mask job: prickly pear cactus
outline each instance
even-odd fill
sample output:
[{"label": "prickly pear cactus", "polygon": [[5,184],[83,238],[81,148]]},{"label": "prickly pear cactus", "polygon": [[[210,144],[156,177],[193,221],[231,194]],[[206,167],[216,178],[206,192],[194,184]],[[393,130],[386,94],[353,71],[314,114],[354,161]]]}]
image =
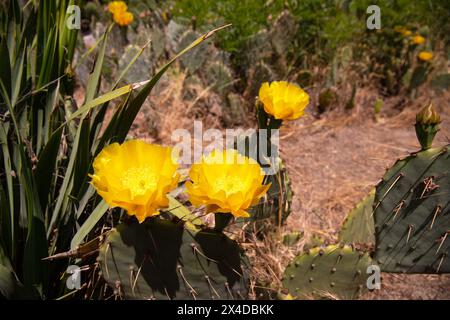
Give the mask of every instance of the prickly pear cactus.
[{"label": "prickly pear cactus", "polygon": [[427,79],[428,70],[427,66],[419,65],[413,71],[411,76],[409,89],[411,90],[416,89],[422,85]]},{"label": "prickly pear cactus", "polygon": [[295,79],[298,84],[299,85],[303,88],[311,86],[313,82],[313,76],[311,72],[307,70],[302,70],[298,72]]},{"label": "prickly pear cactus", "polygon": [[233,92],[229,92],[226,98],[226,104],[222,107],[226,108],[226,109],[223,115],[226,124],[234,125],[243,123],[248,115],[245,108],[243,99],[240,95]]},{"label": "prickly pear cactus", "polygon": [[149,36],[152,41],[150,49],[151,49],[152,55],[152,60],[156,63],[160,57],[164,55],[165,49],[165,44],[166,40],[165,35],[163,30],[157,27],[153,27],[153,28],[149,30]]},{"label": "prickly pear cactus", "polygon": [[233,83],[232,83],[234,78],[232,72],[230,68],[224,64],[220,62],[210,62],[206,67],[205,74],[205,78],[206,82],[210,85],[214,85],[214,90],[220,94],[225,97],[230,91],[232,87]]},{"label": "prickly pear cactus", "polygon": [[103,276],[118,296],[128,299],[244,299],[247,295],[247,282],[244,273],[246,268],[241,265],[242,258],[240,248],[237,243],[221,233],[209,230],[188,229],[181,224],[158,218],[153,218],[141,224],[133,223],[121,224],[110,232],[100,249],[99,259]]},{"label": "prickly pear cactus", "polygon": [[275,81],[278,77],[276,73],[271,66],[261,61],[260,63],[253,65],[249,68],[249,72],[247,84],[247,87],[244,93],[244,96],[247,100],[252,101],[258,96],[260,87],[263,82],[268,82]]},{"label": "prickly pear cactus", "polygon": [[356,250],[349,246],[330,245],[326,247],[316,247],[296,257],[288,266],[285,271],[283,281],[283,287],[288,290],[291,296],[302,299],[333,297],[343,299],[355,299],[366,287],[366,283],[368,275],[366,272],[368,266],[371,265],[371,259],[368,253]]},{"label": "prickly pear cactus", "polygon": [[431,82],[432,87],[436,90],[440,92],[442,92],[446,91],[450,89],[450,73],[446,73],[444,74],[440,74],[434,77]]},{"label": "prickly pear cactus", "polygon": [[371,244],[375,243],[374,228],[374,223],[372,214],[373,212],[373,206],[375,195],[375,189],[373,189],[348,215],[344,222],[339,235],[338,241],[341,243],[353,244],[351,243],[367,244]]},{"label": "prickly pear cactus", "polygon": [[450,144],[445,147],[430,149],[417,153],[397,162],[385,175],[376,188],[374,215],[375,223],[376,248],[374,258],[375,262],[380,266],[382,271],[406,273],[445,273],[450,272],[450,260],[449,256],[450,242]]},{"label": "prickly pear cactus", "polygon": [[271,39],[273,47],[278,54],[278,55],[283,56],[292,44],[295,39],[295,37],[298,27],[294,17],[292,15],[287,9],[279,15],[274,23],[271,33]]},{"label": "prickly pear cactus", "polygon": [[285,234],[283,237],[283,244],[287,246],[292,246],[296,245],[303,237],[305,235],[301,232],[292,232]]},{"label": "prickly pear cactus", "polygon": [[263,225],[270,221],[277,226],[283,225],[290,214],[293,194],[291,187],[291,183],[286,168],[282,162],[280,162],[280,168],[276,174],[268,176],[268,181],[271,185],[267,193],[258,205],[254,206],[251,211],[251,218],[257,225],[257,229],[261,230],[264,229]]},{"label": "prickly pear cactus", "polygon": [[246,57],[248,65],[252,66],[267,60],[272,56],[273,51],[271,43],[271,34],[266,30],[261,30],[250,37],[246,44],[245,49]]},{"label": "prickly pear cactus", "polygon": [[[153,67],[147,54],[143,53],[131,66],[127,72],[124,76],[124,81],[127,83],[134,83],[142,81],[148,79],[149,75],[153,73]],[[134,57],[140,52],[141,48],[135,45],[128,45],[125,49],[123,54],[118,63],[119,71],[121,73],[127,68]]]},{"label": "prickly pear cactus", "polygon": [[303,248],[304,251],[306,251],[316,247],[320,247],[325,246],[327,245],[325,239],[322,237],[316,234],[313,234],[304,245]]},{"label": "prickly pear cactus", "polygon": [[334,89],[330,88],[326,88],[320,92],[318,102],[319,102],[318,107],[318,109],[319,113],[323,113],[332,109],[338,101],[338,97],[337,93]]},{"label": "prickly pear cactus", "polygon": [[178,45],[181,38],[187,27],[183,24],[175,22],[174,20],[170,20],[170,21],[167,27],[166,34],[167,40],[171,50],[175,52],[178,48]]},{"label": "prickly pear cactus", "polygon": [[[188,70],[191,74],[198,70],[205,62],[208,56],[208,46],[198,46],[191,51],[186,53],[180,58],[181,64],[184,68]],[[200,34],[196,33],[197,32],[191,30],[187,30],[181,35],[176,51],[179,52],[200,37]]]}]

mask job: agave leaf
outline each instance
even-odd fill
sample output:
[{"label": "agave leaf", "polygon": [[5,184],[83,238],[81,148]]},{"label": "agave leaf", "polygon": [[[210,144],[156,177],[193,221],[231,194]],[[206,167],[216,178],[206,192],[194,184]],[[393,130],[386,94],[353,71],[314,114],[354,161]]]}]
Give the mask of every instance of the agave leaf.
[{"label": "agave leaf", "polygon": [[71,250],[74,250],[83,240],[91,231],[100,220],[109,207],[104,201],[101,201],[76,233],[71,242]]},{"label": "agave leaf", "polygon": [[85,103],[90,102],[94,97],[100,84],[100,80],[106,48],[107,40],[112,27],[112,24],[106,31],[103,36],[104,40],[103,41],[95,62],[95,66],[93,72],[89,76],[86,91]]},{"label": "agave leaf", "polygon": [[3,83],[5,87],[5,89],[8,94],[8,97],[11,91],[11,64],[6,39],[2,38],[0,40],[0,79]]},{"label": "agave leaf", "polygon": [[62,134],[62,129],[57,129],[42,151],[39,155],[37,167],[34,175],[38,188],[40,201],[42,208],[46,208],[48,199],[47,198],[53,176],[53,172],[55,172],[55,167]]}]

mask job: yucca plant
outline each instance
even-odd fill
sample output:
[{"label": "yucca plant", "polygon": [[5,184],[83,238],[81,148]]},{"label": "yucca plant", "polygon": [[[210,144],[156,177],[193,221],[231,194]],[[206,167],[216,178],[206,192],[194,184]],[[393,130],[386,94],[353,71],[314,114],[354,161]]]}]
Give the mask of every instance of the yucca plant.
[{"label": "yucca plant", "polygon": [[[0,133],[2,170],[0,176],[0,295],[9,298],[57,298],[66,291],[63,276],[69,264],[70,260],[44,260],[49,256],[76,248],[86,238],[96,237],[99,233],[98,225],[108,208],[90,185],[88,175],[92,170],[93,159],[105,145],[115,142],[123,142],[138,112],[154,86],[172,63],[180,56],[212,35],[214,31],[202,36],[172,59],[149,80],[116,88],[126,72],[143,51],[138,52],[116,81],[111,91],[103,94],[99,92],[104,57],[110,27],[98,42],[95,49],[88,51],[82,58],[96,51],[95,65],[89,76],[83,106],[77,107],[72,95],[76,70],[73,60],[78,31],[68,28],[66,22],[69,17],[68,6],[75,3],[71,0],[22,2],[18,0],[12,0],[0,7]],[[108,123],[104,124],[105,116],[110,100],[123,97]]]}]

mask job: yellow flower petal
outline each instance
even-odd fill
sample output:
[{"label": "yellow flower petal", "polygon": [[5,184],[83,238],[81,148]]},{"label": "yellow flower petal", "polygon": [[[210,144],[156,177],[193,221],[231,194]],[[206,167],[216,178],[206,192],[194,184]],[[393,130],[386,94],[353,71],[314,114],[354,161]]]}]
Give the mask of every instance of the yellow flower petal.
[{"label": "yellow flower petal", "polygon": [[294,120],[304,115],[304,111],[309,103],[309,95],[297,85],[284,81],[276,81],[271,83],[263,83],[259,92],[259,100],[263,103],[265,111],[276,119],[285,120]]},{"label": "yellow flower petal", "polygon": [[418,58],[423,61],[428,61],[432,59],[433,57],[433,53],[425,51],[423,51],[419,53]]},{"label": "yellow flower petal", "polygon": [[114,13],[113,14],[113,19],[118,25],[123,26],[127,26],[131,24],[133,22],[134,18],[133,14],[131,12],[125,11],[118,11]]},{"label": "yellow flower petal", "polygon": [[125,12],[129,9],[124,1],[113,1],[108,4],[108,10],[113,14],[115,14],[121,12]]},{"label": "yellow flower petal", "polygon": [[425,43],[426,39],[423,37],[419,35],[417,35],[413,37],[411,41],[412,41],[413,44],[420,45],[424,43]]},{"label": "yellow flower petal", "polygon": [[95,159],[93,164],[94,174],[90,175],[92,184],[100,195],[110,207],[120,207],[126,210],[129,215],[135,215],[140,223],[147,217],[159,214],[158,209],[168,207],[168,200],[166,194],[176,187],[180,176],[176,171],[178,166],[172,157],[172,149],[138,140],[130,140],[121,145],[114,143],[104,148]]},{"label": "yellow flower petal", "polygon": [[235,150],[230,149],[223,152],[219,151],[213,151],[210,155],[203,157],[201,163],[195,164],[190,169],[190,181],[185,184],[191,203],[196,206],[200,206],[205,205],[207,212],[231,213],[236,217],[249,217],[247,210],[251,205],[257,204],[260,199],[267,192],[268,186],[262,184],[264,175],[258,163],[254,160],[241,155]]}]

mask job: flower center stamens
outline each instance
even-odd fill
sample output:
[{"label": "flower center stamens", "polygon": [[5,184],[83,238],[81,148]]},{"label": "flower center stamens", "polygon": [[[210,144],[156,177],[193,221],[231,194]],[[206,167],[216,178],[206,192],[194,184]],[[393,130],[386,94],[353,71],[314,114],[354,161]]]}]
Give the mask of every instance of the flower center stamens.
[{"label": "flower center stamens", "polygon": [[145,194],[149,190],[155,190],[157,186],[157,175],[148,167],[139,167],[135,168],[131,168],[127,170],[121,180],[123,187],[130,190],[131,196],[134,197]]},{"label": "flower center stamens", "polygon": [[214,186],[216,190],[224,191],[227,195],[233,194],[240,191],[244,190],[244,185],[239,177],[233,176],[227,176],[223,175],[225,176],[218,177],[215,182]]}]

